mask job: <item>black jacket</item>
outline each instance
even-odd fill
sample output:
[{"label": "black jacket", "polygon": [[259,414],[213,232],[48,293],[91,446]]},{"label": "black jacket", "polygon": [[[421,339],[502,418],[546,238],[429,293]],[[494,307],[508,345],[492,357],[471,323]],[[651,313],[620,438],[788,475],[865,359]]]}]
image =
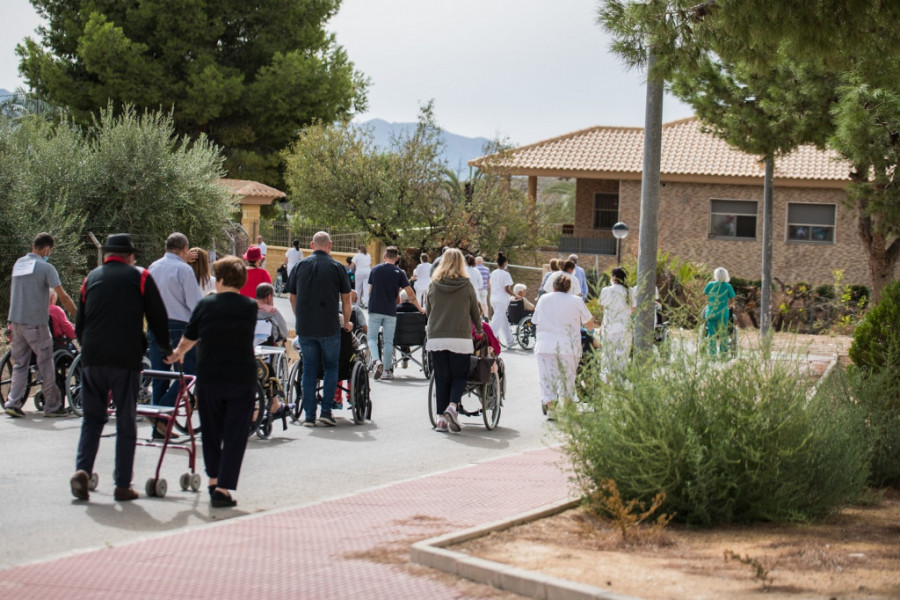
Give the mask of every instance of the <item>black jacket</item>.
[{"label": "black jacket", "polygon": [[167,311],[154,281],[147,270],[129,265],[117,257],[109,257],[103,265],[92,270],[82,284],[79,307],[76,317],[76,334],[81,346],[83,364],[87,366],[105,366],[140,370],[147,343],[144,333],[144,317],[155,336],[164,357],[171,353]]}]

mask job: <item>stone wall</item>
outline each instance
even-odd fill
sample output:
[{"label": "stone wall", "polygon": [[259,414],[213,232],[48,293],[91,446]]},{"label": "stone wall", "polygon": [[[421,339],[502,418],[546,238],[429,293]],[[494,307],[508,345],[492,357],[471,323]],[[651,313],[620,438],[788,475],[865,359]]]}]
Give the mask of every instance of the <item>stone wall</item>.
[{"label": "stone wall", "polygon": [[[667,182],[663,181],[660,189],[659,250],[678,258],[704,264],[710,269],[723,265],[733,275],[748,279],[760,279],[762,242],[762,186]],[[871,285],[866,256],[858,237],[855,211],[842,204],[847,195],[842,189],[776,187],[773,194],[773,276],[785,282],[804,281],[815,285],[834,283],[834,270],[844,270],[844,283]],[[574,235],[581,237],[598,237],[610,234],[592,229],[593,196],[595,192],[619,192],[619,220],[627,223],[631,231],[622,246],[622,254],[636,259],[639,239],[640,181],[588,180],[578,179],[576,191],[576,218]],[[709,204],[712,198],[758,201],[756,240],[709,239]],[[788,203],[819,203],[837,205],[834,243],[815,243],[787,241],[787,219]]]}]

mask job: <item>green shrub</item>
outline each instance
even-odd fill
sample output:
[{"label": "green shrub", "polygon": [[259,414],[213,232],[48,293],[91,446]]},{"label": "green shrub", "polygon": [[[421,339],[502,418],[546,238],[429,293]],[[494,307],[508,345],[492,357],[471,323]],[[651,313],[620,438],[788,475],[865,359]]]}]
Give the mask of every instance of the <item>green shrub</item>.
[{"label": "green shrub", "polygon": [[900,371],[893,369],[867,370],[852,368],[845,374],[839,374],[843,378],[840,389],[845,399],[856,403],[864,414],[865,424],[865,439],[868,445],[870,456],[870,463],[868,483],[873,487],[900,486]]},{"label": "green shrub", "polygon": [[870,310],[862,322],[857,327],[854,333],[849,355],[854,364],[863,369],[872,370],[887,368],[895,369],[900,368],[900,300],[900,281],[894,281],[884,287],[880,302]]},{"label": "green shrub", "polygon": [[708,525],[732,522],[804,520],[826,515],[857,498],[866,481],[868,458],[859,409],[832,393],[818,393],[808,401],[797,368],[783,362],[767,363],[758,356],[744,354],[741,360],[724,363],[673,348],[673,361],[665,366],[632,364],[624,374],[605,382],[596,371],[597,365],[588,365],[582,410],[571,407],[559,422],[577,480],[589,499],[603,481],[614,479],[623,498],[650,503],[658,492],[667,496],[661,510],[691,524]]}]

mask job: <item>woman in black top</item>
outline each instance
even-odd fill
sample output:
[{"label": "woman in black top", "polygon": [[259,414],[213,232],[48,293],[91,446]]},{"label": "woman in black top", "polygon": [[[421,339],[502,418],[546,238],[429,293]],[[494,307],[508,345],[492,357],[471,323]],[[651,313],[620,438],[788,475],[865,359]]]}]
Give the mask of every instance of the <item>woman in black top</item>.
[{"label": "woman in black top", "polygon": [[256,387],[255,358],[253,348],[253,339],[257,313],[257,303],[239,293],[247,278],[246,268],[239,258],[228,255],[213,264],[217,293],[202,299],[196,306],[178,346],[166,361],[169,365],[178,361],[198,342],[196,388],[203,431],[202,444],[206,472],[210,479],[209,489],[212,507],[231,507],[237,504],[228,491],[236,488],[246,445]]}]

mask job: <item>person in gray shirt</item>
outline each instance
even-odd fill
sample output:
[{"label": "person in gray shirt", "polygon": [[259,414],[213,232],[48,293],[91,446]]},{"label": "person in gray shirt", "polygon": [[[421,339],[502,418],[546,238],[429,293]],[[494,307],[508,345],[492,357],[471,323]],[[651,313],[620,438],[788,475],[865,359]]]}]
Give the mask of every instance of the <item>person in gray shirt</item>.
[{"label": "person in gray shirt", "polygon": [[49,324],[49,289],[54,290],[63,306],[72,316],[76,314],[76,306],[63,288],[57,270],[47,262],[54,246],[54,239],[49,233],[41,232],[34,238],[31,252],[17,260],[12,270],[10,307],[8,318],[12,333],[12,361],[14,366],[8,396],[3,408],[10,417],[25,417],[22,407],[26,399],[24,395],[32,354],[36,356],[37,365],[42,378],[42,390],[45,401],[44,413],[46,417],[65,417],[69,414],[63,405],[61,393],[56,384],[56,375],[52,360],[53,344]]}]

